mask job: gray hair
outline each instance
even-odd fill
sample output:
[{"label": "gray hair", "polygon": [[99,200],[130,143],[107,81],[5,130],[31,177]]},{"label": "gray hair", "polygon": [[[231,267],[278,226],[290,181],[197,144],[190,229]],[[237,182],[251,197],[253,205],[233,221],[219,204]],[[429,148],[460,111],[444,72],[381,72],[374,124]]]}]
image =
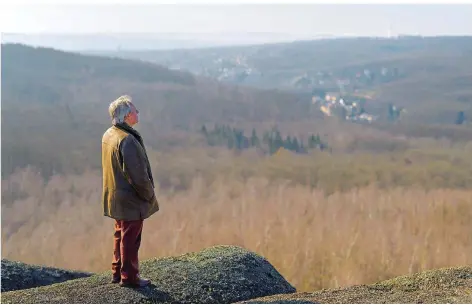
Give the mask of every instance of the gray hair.
[{"label": "gray hair", "polygon": [[113,125],[114,124],[123,123],[125,118],[131,111],[132,100],[130,96],[126,95],[123,95],[118,98],[111,103],[109,107],[109,114],[112,120]]}]

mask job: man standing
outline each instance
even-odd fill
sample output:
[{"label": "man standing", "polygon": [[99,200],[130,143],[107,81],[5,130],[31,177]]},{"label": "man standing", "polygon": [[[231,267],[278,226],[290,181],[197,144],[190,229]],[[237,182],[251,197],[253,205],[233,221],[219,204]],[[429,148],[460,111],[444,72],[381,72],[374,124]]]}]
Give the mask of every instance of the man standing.
[{"label": "man standing", "polygon": [[138,256],[144,219],[148,218],[159,210],[159,205],[154,192],[154,183],[149,162],[141,135],[132,127],[139,122],[139,112],[131,101],[131,96],[124,95],[112,102],[109,107],[109,111],[112,121],[112,125],[104,134],[102,138],[102,154],[103,188],[102,200],[104,216],[115,219],[114,248],[112,265],[113,283],[118,283],[122,286],[133,287],[143,287],[150,284],[150,280],[139,278],[139,263]]}]

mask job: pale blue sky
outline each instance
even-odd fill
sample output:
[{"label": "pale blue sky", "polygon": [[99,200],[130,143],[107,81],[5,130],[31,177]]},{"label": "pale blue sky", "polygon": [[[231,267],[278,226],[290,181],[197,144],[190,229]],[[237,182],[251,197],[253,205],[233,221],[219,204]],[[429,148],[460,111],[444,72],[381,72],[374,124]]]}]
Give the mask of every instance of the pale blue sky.
[{"label": "pale blue sky", "polygon": [[[389,5],[305,4],[295,5],[283,4],[235,5],[160,5],[143,4],[137,5],[125,4],[111,5],[40,5],[34,6],[3,8],[0,15],[3,32],[30,33],[136,33],[180,33],[182,38],[189,36],[183,34],[206,34],[213,40],[243,40],[247,32],[277,33],[277,35],[265,35],[253,39],[262,40],[310,39],[320,35],[388,36],[390,25],[393,34],[446,35],[472,35],[472,4]],[[194,39],[203,35],[193,35]],[[224,35],[229,33],[233,36]]]}]

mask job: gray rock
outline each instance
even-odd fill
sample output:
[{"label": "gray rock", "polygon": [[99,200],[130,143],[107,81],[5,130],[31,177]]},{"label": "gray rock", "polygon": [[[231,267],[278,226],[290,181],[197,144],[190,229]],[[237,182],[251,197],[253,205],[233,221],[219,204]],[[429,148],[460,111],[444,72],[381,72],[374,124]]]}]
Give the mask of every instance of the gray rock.
[{"label": "gray rock", "polygon": [[312,292],[305,292],[289,294],[282,294],[248,300],[239,303],[262,304],[266,304],[275,303],[279,304],[291,302],[302,303],[307,302],[329,304],[414,304],[422,303],[429,304],[472,304],[472,266],[460,266],[458,267],[443,268],[423,271],[413,274],[400,276],[387,280],[376,283],[365,285],[358,285],[328,289]]},{"label": "gray rock", "polygon": [[111,275],[110,271],[90,277],[42,287],[25,290],[7,292],[2,294],[2,303],[232,303],[260,297],[284,293],[293,293],[297,290],[288,283],[266,259],[255,253],[236,246],[215,246],[199,252],[188,253],[177,257],[170,257],[148,260],[140,263],[140,272],[142,276],[152,280],[152,285],[144,288],[137,289],[123,288],[116,284],[110,284]]},{"label": "gray rock", "polygon": [[92,273],[64,270],[56,268],[46,267],[26,264],[19,262],[12,261],[5,259],[1,259],[1,292],[4,292],[43,286],[75,279],[80,278],[92,276]]}]

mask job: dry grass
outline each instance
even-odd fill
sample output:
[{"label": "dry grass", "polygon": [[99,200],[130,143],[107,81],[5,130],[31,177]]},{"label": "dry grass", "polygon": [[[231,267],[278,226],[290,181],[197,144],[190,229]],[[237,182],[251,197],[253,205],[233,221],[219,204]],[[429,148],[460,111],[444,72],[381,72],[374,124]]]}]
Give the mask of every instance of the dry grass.
[{"label": "dry grass", "polygon": [[[236,178],[222,177],[209,185],[202,178],[196,177],[187,191],[160,195],[161,211],[145,222],[140,258],[174,255],[217,244],[231,244],[243,246],[264,255],[300,292],[374,282],[400,275],[438,267],[472,264],[472,208],[472,191],[403,189],[382,190],[370,187],[325,196],[322,191],[302,186],[271,182],[264,178],[251,178],[246,182],[241,182]],[[44,182],[40,175],[24,169],[2,182],[2,256],[24,262],[97,272],[108,269],[111,261],[113,221],[102,216],[100,201],[101,179],[98,172],[88,172],[80,176],[58,176]]]}]

